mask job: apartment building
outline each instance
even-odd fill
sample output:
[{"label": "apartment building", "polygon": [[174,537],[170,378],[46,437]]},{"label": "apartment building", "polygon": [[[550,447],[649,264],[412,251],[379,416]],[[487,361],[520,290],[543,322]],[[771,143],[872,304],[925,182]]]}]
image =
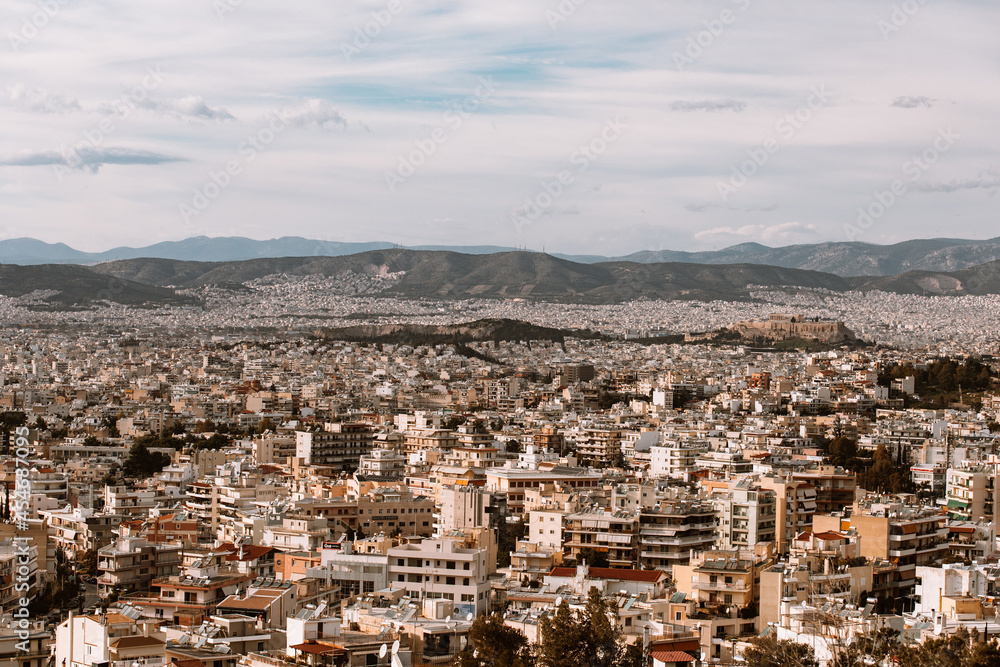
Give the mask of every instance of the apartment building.
[{"label": "apartment building", "polygon": [[997,474],[997,464],[967,464],[960,468],[949,468],[946,473],[946,498],[949,520],[959,522],[974,522],[983,520],[993,522],[1000,520],[1000,503],[995,502],[995,493]]},{"label": "apartment building", "polygon": [[454,606],[455,612],[452,616],[477,615],[488,612],[490,608],[490,593],[488,553],[486,549],[462,548],[457,541],[448,539],[433,539],[415,543],[407,543],[389,550],[389,584],[394,589],[403,589],[410,598],[423,602],[429,600],[442,600]]},{"label": "apartment building", "polygon": [[198,558],[178,574],[152,579],[150,593],[128,595],[120,599],[140,609],[143,617],[169,621],[174,624],[188,626],[197,625],[213,615],[218,604],[229,596],[244,590],[251,577],[223,567],[225,554],[217,554]]},{"label": "apartment building", "polygon": [[727,483],[724,487],[713,487],[712,501],[718,513],[719,522],[717,529],[719,547],[723,549],[749,549],[762,542],[770,543],[775,541],[777,516],[777,499],[774,492],[763,488],[751,480],[741,480]]},{"label": "apartment building", "polygon": [[613,467],[622,457],[622,440],[624,433],[621,429],[607,429],[589,428],[584,430],[576,437],[576,454],[579,464],[596,468]]},{"label": "apartment building", "polygon": [[874,561],[888,561],[896,566],[895,578],[891,583],[894,595],[901,598],[913,594],[916,583],[916,567],[932,564],[947,553],[949,532],[945,514],[935,509],[905,506],[897,502],[864,501],[856,503],[849,519],[816,515],[814,519],[814,530],[821,532],[828,530],[839,531],[845,526],[856,531],[860,539],[860,555]]},{"label": "apartment building", "polygon": [[412,494],[409,490],[399,490],[391,487],[374,490],[358,498],[357,503],[358,528],[366,535],[381,533],[396,533],[403,536],[431,536],[434,532],[436,506],[434,500],[425,496]]},{"label": "apartment building", "polygon": [[322,432],[296,431],[296,457],[303,460],[306,465],[327,466],[340,470],[352,472],[358,468],[361,458],[372,451],[374,440],[374,430],[370,424],[360,423],[326,423]]},{"label": "apartment building", "polygon": [[696,500],[664,500],[651,507],[641,509],[639,513],[638,532],[639,567],[643,569],[659,569],[671,573],[675,564],[689,564],[692,552],[701,552],[713,548],[716,542],[718,526],[718,511],[712,503]]},{"label": "apartment building", "polygon": [[183,543],[153,543],[142,537],[126,537],[119,538],[109,545],[98,550],[98,595],[105,596],[112,592],[123,593],[139,591],[149,591],[153,578],[166,577],[178,573],[181,566]]},{"label": "apartment building", "polygon": [[157,624],[141,618],[134,618],[115,612],[90,615],[75,615],[71,611],[69,617],[56,628],[55,639],[55,664],[61,667],[129,667],[137,663],[146,667],[162,667],[166,664],[165,653],[165,635],[156,628]]},{"label": "apartment building", "polygon": [[674,580],[678,590],[683,592],[700,606],[732,606],[743,608],[758,605],[762,572],[774,564],[772,544],[758,544],[753,549],[711,550],[698,555],[687,565],[674,566]]},{"label": "apartment building", "polygon": [[689,480],[691,474],[696,468],[696,462],[706,448],[693,442],[675,442],[652,446],[650,450],[650,474],[657,478]]},{"label": "apartment building", "polygon": [[45,520],[50,527],[55,546],[62,549],[70,558],[75,559],[87,551],[98,549],[110,543],[123,518],[122,514],[111,514],[97,513],[90,508],[68,506],[61,509],[40,511],[39,516]]},{"label": "apartment building", "polygon": [[569,514],[565,517],[564,538],[563,547],[569,558],[580,559],[582,549],[589,549],[607,554],[609,563],[612,567],[633,568],[638,560],[638,516],[637,512],[611,511],[600,508],[593,508]]},{"label": "apartment building", "polygon": [[776,499],[775,533],[777,554],[787,553],[795,536],[812,527],[812,520],[817,510],[817,490],[811,483],[772,475],[764,475],[759,478],[760,487],[774,492]]},{"label": "apartment building", "polygon": [[821,465],[814,468],[792,473],[792,479],[796,481],[811,483],[816,488],[816,514],[830,514],[843,511],[854,503],[857,486],[855,475],[835,466],[827,465]]}]

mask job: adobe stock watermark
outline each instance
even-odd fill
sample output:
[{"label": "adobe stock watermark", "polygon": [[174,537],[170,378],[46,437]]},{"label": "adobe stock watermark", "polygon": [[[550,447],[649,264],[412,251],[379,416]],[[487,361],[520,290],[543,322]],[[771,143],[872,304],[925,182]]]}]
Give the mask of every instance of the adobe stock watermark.
[{"label": "adobe stock watermark", "polygon": [[124,95],[112,101],[109,106],[113,109],[113,114],[100,120],[94,128],[83,131],[83,140],[72,146],[62,145],[59,149],[66,163],[53,165],[53,169],[58,180],[62,182],[63,176],[85,166],[80,152],[101,147],[106,137],[114,133],[119,126],[115,123],[127,119],[136,109],[137,105],[147,99],[150,93],[162,84],[163,76],[159,65],[146,68],[146,74],[138,85],[134,86]]},{"label": "adobe stock watermark", "polygon": [[746,185],[753,176],[769,162],[770,158],[781,150],[783,143],[791,140],[814,116],[815,112],[821,109],[829,102],[831,94],[823,83],[813,87],[804,104],[793,112],[784,115],[773,125],[774,135],[768,137],[758,145],[747,150],[748,159],[732,167],[731,174],[728,180],[719,180],[716,185],[719,196],[723,202],[728,202],[730,196]]},{"label": "adobe stock watermark", "polygon": [[350,62],[355,57],[359,55],[372,44],[393,21],[395,17],[402,13],[411,2],[411,0],[389,0],[385,8],[370,13],[370,18],[365,23],[354,28],[354,36],[351,42],[340,42],[340,49],[346,61]]},{"label": "adobe stock watermark", "polygon": [[39,34],[59,13],[63,7],[73,0],[36,0],[37,10],[28,15],[22,17],[20,32],[8,32],[8,40],[12,50],[16,53],[20,51],[21,47],[25,46]]},{"label": "adobe stock watermark", "polygon": [[597,136],[587,143],[579,146],[569,157],[569,163],[577,170],[564,169],[555,174],[551,180],[543,179],[540,183],[540,191],[525,200],[523,205],[510,213],[511,220],[519,234],[524,228],[542,216],[552,212],[552,207],[568,188],[576,182],[576,175],[586,172],[624,133],[629,126],[617,117],[606,121],[604,126]]},{"label": "adobe stock watermark", "polygon": [[550,9],[545,11],[545,16],[551,30],[555,31],[558,25],[566,21],[575,14],[578,8],[587,2],[587,0],[561,0],[555,10]]},{"label": "adobe stock watermark", "polygon": [[900,170],[907,179],[896,179],[884,190],[876,190],[869,204],[858,208],[856,222],[844,224],[844,232],[849,241],[855,241],[879,220],[899,201],[909,192],[911,186],[919,181],[926,172],[939,161],[944,154],[950,151],[961,136],[950,127],[940,129],[929,147],[919,154],[912,156],[902,164]]},{"label": "adobe stock watermark", "polygon": [[[701,22],[705,29],[688,37],[686,46],[683,51],[676,51],[671,55],[678,71],[683,71],[685,67],[691,65],[713,46],[716,42],[737,19],[739,14],[726,7],[716,17]],[[751,5],[751,0],[730,0],[740,12],[745,12]]]},{"label": "adobe stock watermark", "polygon": [[213,9],[215,10],[217,17],[220,21],[225,18],[226,15],[234,11],[242,6],[245,0],[213,0]]},{"label": "adobe stock watermark", "polygon": [[472,94],[460,102],[456,102],[442,117],[443,125],[437,127],[423,138],[415,140],[415,148],[406,154],[398,156],[396,170],[384,172],[384,178],[389,191],[393,193],[437,152],[438,148],[447,141],[451,132],[455,131],[480,108],[483,102],[496,93],[496,83],[491,76],[479,78],[479,84]]},{"label": "adobe stock watermark", "polygon": [[902,2],[892,5],[892,11],[887,19],[882,17],[877,20],[876,25],[882,35],[883,39],[887,41],[896,33],[900,31],[919,11],[923,6],[927,4],[928,0],[904,0]]},{"label": "adobe stock watermark", "polygon": [[289,120],[279,111],[273,111],[268,118],[266,125],[248,137],[237,147],[236,156],[228,161],[217,171],[209,171],[208,176],[202,186],[194,188],[190,204],[183,203],[179,204],[179,212],[185,223],[190,224],[192,218],[199,215],[232,184],[234,178],[242,173],[245,166],[250,163],[276,139],[289,125]]}]

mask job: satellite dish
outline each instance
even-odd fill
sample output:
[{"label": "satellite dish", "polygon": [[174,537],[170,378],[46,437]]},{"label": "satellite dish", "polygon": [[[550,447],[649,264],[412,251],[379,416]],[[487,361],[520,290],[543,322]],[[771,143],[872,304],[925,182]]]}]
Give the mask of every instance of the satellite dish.
[{"label": "satellite dish", "polygon": [[557,597],[555,600],[555,604],[557,607],[562,604],[562,600],[563,601],[561,596],[557,596]]},{"label": "satellite dish", "polygon": [[397,655],[400,647],[400,643],[398,639],[393,642],[392,647],[392,653],[394,657]]},{"label": "satellite dish", "polygon": [[447,623],[451,622],[452,618],[452,616],[450,615],[448,615],[445,620],[446,624]]},{"label": "satellite dish", "polygon": [[471,613],[468,613],[466,616],[466,620],[468,621],[472,621],[474,617],[475,616]]},{"label": "satellite dish", "polygon": [[384,659],[388,650],[388,649],[387,645],[383,643],[380,648],[379,651],[379,657],[380,659]]}]

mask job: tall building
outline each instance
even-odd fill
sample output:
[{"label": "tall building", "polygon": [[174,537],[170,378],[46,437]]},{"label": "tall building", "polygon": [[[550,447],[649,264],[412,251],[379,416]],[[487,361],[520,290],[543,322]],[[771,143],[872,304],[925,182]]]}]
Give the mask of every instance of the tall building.
[{"label": "tall building", "polygon": [[360,423],[326,423],[322,432],[296,431],[296,457],[304,460],[306,465],[319,466],[329,466],[338,470],[353,471],[359,467],[362,456],[369,454],[373,448],[374,432],[371,425]]},{"label": "tall building", "polygon": [[749,479],[729,483],[728,492],[714,497],[713,501],[719,516],[718,533],[718,543],[721,549],[751,549],[757,544],[763,542],[770,543],[775,541],[777,513],[775,492],[760,487]]}]

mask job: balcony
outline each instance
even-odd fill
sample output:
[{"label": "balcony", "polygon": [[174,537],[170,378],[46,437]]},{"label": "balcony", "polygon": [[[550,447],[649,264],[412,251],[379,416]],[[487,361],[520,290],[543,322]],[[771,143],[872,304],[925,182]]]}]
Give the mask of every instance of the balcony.
[{"label": "balcony", "polygon": [[731,583],[703,581],[692,581],[692,588],[696,590],[719,591],[745,593],[749,592],[750,590],[746,582],[735,582]]}]

